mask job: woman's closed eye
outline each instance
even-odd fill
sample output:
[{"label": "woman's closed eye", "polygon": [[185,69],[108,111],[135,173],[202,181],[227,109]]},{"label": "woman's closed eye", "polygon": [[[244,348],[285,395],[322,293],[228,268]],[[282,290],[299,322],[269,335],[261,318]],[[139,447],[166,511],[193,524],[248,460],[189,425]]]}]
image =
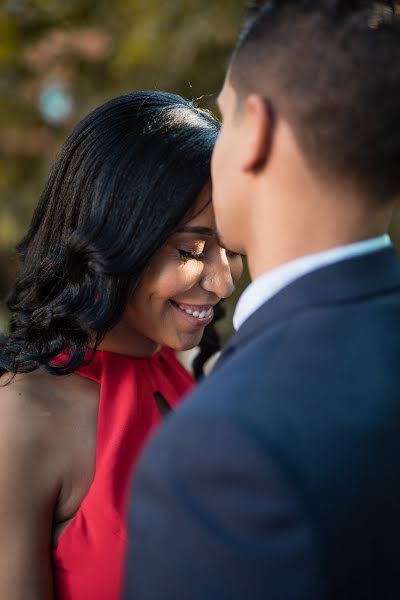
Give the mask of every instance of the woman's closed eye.
[{"label": "woman's closed eye", "polygon": [[181,256],[184,260],[203,260],[205,256],[205,252],[191,251],[187,251],[182,249],[178,249],[178,251]]},{"label": "woman's closed eye", "polygon": [[205,256],[206,242],[203,240],[197,240],[193,245],[193,243],[189,244],[184,248],[185,244],[178,248],[178,251],[181,257],[185,260],[203,260]]}]

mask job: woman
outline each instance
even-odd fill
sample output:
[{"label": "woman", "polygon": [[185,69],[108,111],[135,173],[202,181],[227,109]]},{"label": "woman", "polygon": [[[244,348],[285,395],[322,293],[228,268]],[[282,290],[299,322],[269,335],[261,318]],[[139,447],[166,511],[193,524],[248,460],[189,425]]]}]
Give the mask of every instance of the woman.
[{"label": "woman", "polygon": [[133,468],[143,441],[160,419],[192,385],[192,379],[175,358],[174,351],[197,346],[219,300],[230,295],[241,272],[241,259],[218,245],[211,202],[210,159],[219,126],[211,116],[175,95],[150,92],[124,95],[107,103],[82,120],[66,143],[52,171],[29,230],[19,246],[21,264],[16,284],[8,303],[11,314],[9,335],[0,346],[0,471],[0,597],[15,600],[83,599],[112,600],[119,597],[126,537],[124,517],[125,504]]}]

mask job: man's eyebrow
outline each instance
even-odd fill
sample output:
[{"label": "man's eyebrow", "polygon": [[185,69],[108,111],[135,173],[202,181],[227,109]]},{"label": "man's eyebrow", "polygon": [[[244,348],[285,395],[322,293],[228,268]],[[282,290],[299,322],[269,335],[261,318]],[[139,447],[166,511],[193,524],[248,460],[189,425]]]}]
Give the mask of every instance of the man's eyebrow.
[{"label": "man's eyebrow", "polygon": [[216,230],[211,228],[198,226],[185,226],[178,229],[176,233],[193,233],[208,236],[215,237],[218,235],[217,234]]}]

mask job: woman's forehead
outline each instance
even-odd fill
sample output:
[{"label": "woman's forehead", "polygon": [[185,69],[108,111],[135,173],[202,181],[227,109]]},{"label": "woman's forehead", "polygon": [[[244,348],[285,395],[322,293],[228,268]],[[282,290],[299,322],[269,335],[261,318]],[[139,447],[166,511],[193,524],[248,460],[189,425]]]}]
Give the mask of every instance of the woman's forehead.
[{"label": "woman's forehead", "polygon": [[195,226],[213,228],[215,229],[215,220],[212,202],[212,190],[211,179],[209,179],[203,187],[195,200],[195,201],[183,220],[179,229],[180,230],[188,226]]},{"label": "woman's forehead", "polygon": [[185,222],[184,227],[202,227],[215,229],[215,219],[213,207],[212,203],[210,198],[209,202],[205,205],[197,204],[194,208],[194,212],[193,217],[189,219]]}]

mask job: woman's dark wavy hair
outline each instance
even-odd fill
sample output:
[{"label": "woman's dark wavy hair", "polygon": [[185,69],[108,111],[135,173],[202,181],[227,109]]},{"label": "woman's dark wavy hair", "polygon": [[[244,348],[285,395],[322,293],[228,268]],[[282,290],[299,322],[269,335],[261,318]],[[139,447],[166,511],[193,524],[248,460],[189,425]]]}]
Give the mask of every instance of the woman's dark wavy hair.
[{"label": "woman's dark wavy hair", "polygon": [[[210,163],[212,151],[220,126],[209,113],[194,107],[191,103],[176,95],[151,91],[126,94],[111,100],[95,110],[80,122],[64,145],[54,165],[27,233],[18,246],[20,265],[15,286],[7,302],[11,314],[9,334],[0,341],[0,374],[29,372],[42,367],[51,374],[62,375],[71,373],[82,363],[90,343],[96,348],[107,332],[117,324],[144,270],[156,252],[193,209],[196,198],[210,176]],[[63,365],[52,364],[53,358],[69,348],[69,360]]]}]

